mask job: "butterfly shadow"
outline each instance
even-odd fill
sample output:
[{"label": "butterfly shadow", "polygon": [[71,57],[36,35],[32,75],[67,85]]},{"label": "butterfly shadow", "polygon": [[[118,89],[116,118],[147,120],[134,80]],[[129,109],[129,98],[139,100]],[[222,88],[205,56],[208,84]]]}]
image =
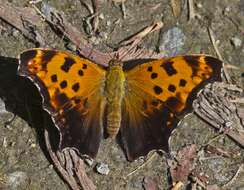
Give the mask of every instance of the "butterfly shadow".
[{"label": "butterfly shadow", "polygon": [[4,101],[6,110],[13,113],[13,114],[18,116],[27,122],[29,126],[35,129],[38,137],[38,142],[47,159],[51,161],[49,154],[46,147],[44,136],[44,132],[45,126],[48,131],[51,140],[51,144],[54,149],[57,149],[59,138],[57,129],[53,125],[51,118],[47,112],[42,109],[42,101],[38,90],[29,79],[24,78],[17,75],[18,59],[9,57],[0,56],[0,98]]}]

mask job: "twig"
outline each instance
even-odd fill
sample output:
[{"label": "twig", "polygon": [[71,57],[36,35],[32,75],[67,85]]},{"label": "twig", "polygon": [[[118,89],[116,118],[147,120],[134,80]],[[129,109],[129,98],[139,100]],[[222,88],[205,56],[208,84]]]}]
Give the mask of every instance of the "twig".
[{"label": "twig", "polygon": [[193,0],[189,0],[187,1],[188,3],[188,12],[189,10],[188,17],[188,21],[189,21],[196,17],[197,14],[195,13]]},{"label": "twig", "polygon": [[[236,65],[229,64],[225,64],[225,66],[227,69],[231,69],[240,70],[240,67],[234,66]],[[244,69],[244,68],[243,67],[243,69]]]},{"label": "twig", "polygon": [[218,49],[215,38],[214,39],[214,35],[212,29],[209,27],[207,28],[210,39],[215,51],[217,55],[220,60],[223,60],[223,58]]},{"label": "twig", "polygon": [[[223,60],[223,58],[218,49],[215,38],[214,37],[213,31],[212,31],[210,27],[207,28],[210,39],[211,42],[217,55],[220,60]],[[225,68],[226,68],[225,65],[224,61],[223,63],[223,70],[224,76],[227,82],[230,83],[231,80]]]},{"label": "twig", "polygon": [[126,19],[127,14],[126,11],[125,2],[123,0],[121,3],[121,9],[123,17],[123,19]]},{"label": "twig", "polygon": [[68,184],[71,188],[75,190],[76,189],[80,189],[75,180],[69,176],[65,170],[61,165],[56,155],[53,151],[49,140],[49,134],[47,130],[45,129],[44,133],[46,145],[47,149],[52,160],[55,166],[61,174],[63,178]]},{"label": "twig", "polygon": [[137,43],[138,44],[137,40],[138,41],[141,41],[143,38],[149,34],[162,28],[164,24],[162,24],[164,23],[160,21],[155,23],[154,23],[151,25],[144,28],[140,31],[134,35],[129,38],[129,39],[121,41],[120,44],[121,45],[125,46],[133,43]]},{"label": "twig", "polygon": [[242,129],[242,124],[240,123],[240,119],[237,113],[237,109],[236,105],[231,102],[232,98],[231,97],[231,92],[239,92],[239,88],[234,88],[233,85],[230,85],[222,83],[215,83],[212,85],[210,85],[206,88],[199,94],[199,98],[193,102],[194,112],[201,118],[215,128],[220,129],[224,126],[226,126],[227,122],[232,122],[233,124],[232,130],[228,130],[227,135],[231,137],[235,141],[243,147],[244,147],[244,133],[239,129]]},{"label": "twig", "polygon": [[234,176],[224,185],[223,184],[222,189],[225,189],[229,187],[232,187],[232,185],[237,179],[239,175],[242,171],[244,168],[244,164],[241,164],[241,165],[238,169]]},{"label": "twig", "polygon": [[87,176],[86,171],[85,173],[85,168],[83,160],[77,155],[75,151],[71,149],[70,152],[71,157],[73,162],[76,167],[75,166],[74,172],[78,179],[79,183],[82,187],[86,187],[87,189],[88,190],[95,190],[96,188],[96,187],[92,182]]},{"label": "twig", "polygon": [[222,134],[218,134],[218,135],[212,138],[206,143],[202,145],[201,146],[201,147],[205,147],[209,145],[213,142],[219,139],[219,138],[224,136],[225,135],[223,132]]},{"label": "twig", "polygon": [[148,164],[155,158],[156,154],[156,152],[154,152],[145,162],[131,172],[127,174],[124,178],[125,179],[134,174],[144,167]]},{"label": "twig", "polygon": [[43,40],[44,41],[39,33],[36,32],[38,31],[33,31],[33,28],[29,25],[31,24],[27,25],[26,23],[35,23],[35,25],[41,24],[40,23],[40,19],[38,15],[36,14],[34,9],[27,7],[23,8],[17,7],[12,6],[11,4],[6,2],[3,3],[2,4],[0,0],[0,18],[14,27],[18,30],[22,32],[25,37],[33,42],[35,42],[38,40],[35,38],[39,38],[39,42],[41,45]]}]

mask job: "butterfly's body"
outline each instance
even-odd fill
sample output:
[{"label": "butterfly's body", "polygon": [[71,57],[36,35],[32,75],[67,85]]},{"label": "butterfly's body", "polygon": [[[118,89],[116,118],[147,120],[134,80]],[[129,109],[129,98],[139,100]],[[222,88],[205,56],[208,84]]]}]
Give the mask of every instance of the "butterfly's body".
[{"label": "butterfly's body", "polygon": [[122,70],[122,62],[117,60],[110,61],[109,65],[106,69],[90,61],[67,52],[43,49],[33,49],[23,52],[20,56],[20,64],[18,70],[19,74],[30,78],[38,88],[43,98],[43,106],[51,115],[54,122],[60,133],[60,149],[70,147],[77,149],[81,153],[94,158],[97,154],[100,142],[103,136],[104,128],[110,137],[116,137],[119,131],[128,160],[133,160],[141,156],[145,156],[150,150],[169,150],[168,140],[172,131],[183,116],[191,110],[193,101],[199,91],[209,82],[213,80],[220,80],[222,65],[221,61],[210,56],[202,55],[195,55],[177,56],[170,58],[146,61],[142,64],[136,66],[126,70]]},{"label": "butterfly's body", "polygon": [[122,62],[115,60],[111,60],[113,61],[110,61],[108,69],[106,73],[105,93],[106,101],[106,105],[107,117],[106,115],[107,124],[106,131],[110,137],[116,137],[117,134],[120,128],[121,122],[121,115],[122,101],[124,97],[125,89],[125,75],[122,68]]}]

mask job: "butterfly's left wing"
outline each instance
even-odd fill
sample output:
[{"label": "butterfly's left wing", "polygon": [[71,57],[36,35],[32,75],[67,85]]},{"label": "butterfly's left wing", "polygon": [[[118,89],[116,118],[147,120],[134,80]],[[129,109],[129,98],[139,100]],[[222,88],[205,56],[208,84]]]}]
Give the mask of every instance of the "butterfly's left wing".
[{"label": "butterfly's left wing", "polygon": [[105,79],[105,75],[106,71],[101,67],[84,58],[72,54],[68,52],[37,48],[24,51],[20,55],[20,62],[18,72],[21,76],[27,77],[32,80],[37,87],[42,97],[43,103],[43,108],[51,115],[55,125],[60,133],[59,149],[63,149],[69,147],[75,148],[82,154],[87,155],[93,158],[96,156],[103,133],[103,127],[102,123],[103,117],[103,87]]},{"label": "butterfly's left wing", "polygon": [[127,87],[124,100],[121,131],[122,142],[126,151],[128,160],[133,160],[141,156],[145,156],[150,150],[163,150],[168,151],[168,140],[170,135],[180,118],[192,109],[192,102],[199,90],[207,83],[211,81],[220,79],[222,64],[219,60],[209,56],[199,55],[193,55],[191,56],[179,56],[171,58],[157,60],[142,64],[126,72],[126,87]]}]

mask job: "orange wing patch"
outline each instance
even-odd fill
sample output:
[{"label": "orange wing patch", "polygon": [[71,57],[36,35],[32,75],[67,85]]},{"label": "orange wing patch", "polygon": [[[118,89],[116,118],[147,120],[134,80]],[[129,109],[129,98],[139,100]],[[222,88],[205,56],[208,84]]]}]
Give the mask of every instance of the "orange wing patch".
[{"label": "orange wing patch", "polygon": [[[21,75],[26,76],[35,82],[43,98],[43,107],[51,114],[54,121],[61,134],[60,148],[71,147],[77,148],[82,154],[87,154],[93,157],[96,155],[102,135],[102,128],[101,124],[103,109],[102,86],[104,86],[105,75],[105,71],[97,65],[92,63],[88,59],[83,59],[67,52],[41,49],[34,49],[23,52],[20,56],[20,65],[18,70]],[[90,141],[93,141],[93,145],[91,145]],[[97,108],[101,108],[98,111]]]},{"label": "orange wing patch", "polygon": [[[157,60],[147,63],[140,65],[131,70],[127,72],[128,80],[128,84],[131,86],[137,86],[137,87],[163,102],[168,102],[168,106],[172,107],[173,111],[177,112],[181,112],[185,107],[188,97],[195,87],[196,87],[203,82],[207,82],[208,78],[215,78],[220,79],[221,62],[218,60],[209,56],[200,55],[192,56],[179,56],[168,59],[163,59]],[[176,107],[173,106],[174,103]]]}]

